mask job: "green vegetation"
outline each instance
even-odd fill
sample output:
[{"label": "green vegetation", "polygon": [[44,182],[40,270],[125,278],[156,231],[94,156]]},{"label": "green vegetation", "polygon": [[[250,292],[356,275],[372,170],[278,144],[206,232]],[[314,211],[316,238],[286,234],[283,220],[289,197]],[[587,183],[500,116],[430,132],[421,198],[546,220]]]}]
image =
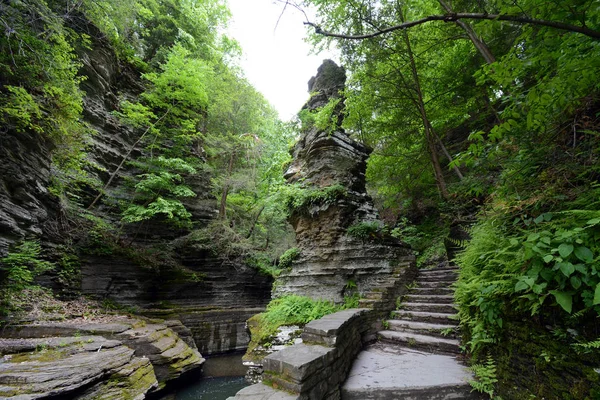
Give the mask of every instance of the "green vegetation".
[{"label": "green vegetation", "polygon": [[[408,243],[418,254],[419,267],[444,259],[444,243],[466,247],[455,261],[462,267],[456,295],[464,337],[479,377],[478,390],[511,398],[595,398],[600,392],[597,374],[590,372],[599,361],[600,261],[600,46],[600,11],[593,0],[567,1],[518,0],[379,2],[367,1],[304,0],[299,3],[314,6],[320,28],[310,37],[317,48],[336,40],[350,79],[344,98],[346,110],[343,129],[373,150],[367,169],[368,187],[393,235]],[[1,260],[2,313],[8,313],[24,300],[15,294],[34,293],[36,276],[55,267],[55,281],[67,288],[77,286],[81,256],[120,256],[155,271],[158,277],[198,283],[203,277],[179,265],[172,254],[183,247],[236,263],[245,262],[265,274],[276,276],[298,256],[286,218],[317,212],[348,193],[340,184],[319,188],[284,184],[281,169],[290,160],[287,150],[296,130],[315,128],[331,133],[339,122],[334,116],[342,104],[338,98],[316,112],[301,112],[299,128],[279,121],[273,109],[244,77],[238,66],[239,45],[223,34],[229,15],[223,0],[85,0],[81,2],[22,0],[1,5],[4,34],[0,38],[0,110],[2,134],[19,144],[36,143],[51,151],[52,194],[61,200],[56,232],[65,241],[50,262],[42,260],[37,241],[22,242]],[[140,77],[137,88],[111,88],[114,123],[130,147],[107,163],[117,168],[106,172],[89,153],[95,134],[83,121],[84,56],[103,46],[116,55],[120,73]],[[260,340],[267,338],[279,324],[303,323],[338,309],[334,304],[293,297],[274,300],[265,314],[257,317]],[[142,235],[157,223],[168,223],[168,236],[180,238],[170,245],[140,245]],[[366,221],[349,226],[347,234],[362,240],[380,236],[387,228]],[[452,17],[373,35],[367,33],[438,14]],[[196,217],[206,202],[218,202],[218,217],[209,223]],[[471,240],[453,236],[452,228],[468,225]],[[510,371],[511,361],[533,373],[521,378]],[[346,307],[359,301],[350,280]],[[333,38],[327,31],[349,36],[366,33],[367,38]],[[454,13],[470,13],[480,18],[457,18]]]},{"label": "green vegetation", "polygon": [[355,307],[355,299],[350,297],[345,304],[337,305],[330,301],[312,299],[308,297],[295,295],[288,295],[273,300],[269,303],[265,312],[255,315],[248,321],[248,325],[251,332],[251,343],[246,354],[251,355],[253,350],[259,345],[265,345],[269,342],[269,338],[276,334],[277,330],[280,326],[297,325],[303,326],[311,321],[341,310]]},{"label": "green vegetation", "polygon": [[500,398],[494,396],[494,386],[498,380],[496,376],[496,366],[494,361],[489,355],[484,364],[475,364],[470,367],[476,378],[477,379],[469,382],[475,391],[487,394],[492,399],[502,400]]},{"label": "green vegetation", "polygon": [[282,269],[291,268],[292,264],[292,262],[300,256],[300,250],[296,247],[287,250],[283,253],[279,259],[279,267]]},{"label": "green vegetation", "polygon": [[31,241],[23,241],[16,249],[0,260],[0,315],[5,315],[20,308],[17,304],[26,289],[37,289],[34,279],[41,274],[56,267],[50,262],[40,259],[41,248],[39,242]]},{"label": "green vegetation", "polygon": [[[456,295],[463,334],[475,364],[482,371],[491,371],[489,355],[495,360],[497,381],[491,374],[479,381],[482,392],[514,398],[545,397],[586,399],[598,396],[597,378],[590,379],[590,367],[599,363],[596,347],[600,308],[599,227],[600,87],[595,77],[600,73],[600,51],[597,38],[600,31],[600,12],[591,0],[576,3],[534,0],[466,2],[392,2],[305,0],[317,9],[316,30],[311,38],[317,47],[336,41],[351,79],[346,95],[347,114],[343,128],[374,149],[367,170],[368,185],[388,224],[398,224],[391,232],[418,251],[420,266],[443,255],[443,243],[466,248],[455,261],[462,267]],[[451,19],[443,23],[434,21],[361,39],[348,38],[431,16],[457,13],[510,16],[513,22],[506,24],[497,20]],[[526,370],[545,368],[543,373],[514,374],[516,365]],[[539,24],[540,19],[572,26],[565,29]],[[461,226],[472,238],[453,236],[455,226]],[[526,364],[527,357],[535,357],[536,368]],[[586,348],[585,359],[572,350]]]},{"label": "green vegetation", "polygon": [[322,188],[306,188],[297,184],[295,185],[288,185],[283,188],[281,194],[284,198],[283,201],[289,214],[298,213],[311,213],[311,207],[315,207],[329,204],[347,195],[347,190],[342,184],[336,184]]},{"label": "green vegetation", "polygon": [[352,237],[363,240],[374,238],[378,237],[385,228],[377,221],[368,221],[366,222],[359,222],[352,225],[347,229],[347,234]]}]

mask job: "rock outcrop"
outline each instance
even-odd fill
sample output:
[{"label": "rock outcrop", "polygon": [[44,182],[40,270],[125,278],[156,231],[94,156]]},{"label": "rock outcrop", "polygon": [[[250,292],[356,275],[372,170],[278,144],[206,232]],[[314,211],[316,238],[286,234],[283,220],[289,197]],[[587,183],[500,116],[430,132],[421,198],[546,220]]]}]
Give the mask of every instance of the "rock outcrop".
[{"label": "rock outcrop", "polygon": [[42,235],[44,222],[58,211],[58,199],[50,193],[48,189],[51,177],[51,153],[53,146],[50,140],[34,132],[18,132],[8,129],[0,129],[0,257],[6,255],[11,245],[27,237]]},{"label": "rock outcrop", "polygon": [[144,399],[147,392],[159,386],[149,358],[135,356],[135,351],[117,340],[112,340],[99,336],[79,336],[77,337],[61,337],[30,339],[0,339],[0,397],[5,398],[32,399],[49,397],[83,399]]},{"label": "rock outcrop", "polygon": [[323,195],[314,195],[313,200],[291,210],[290,222],[295,230],[300,255],[289,272],[282,273],[275,284],[274,295],[298,294],[339,301],[352,292],[364,293],[377,285],[378,279],[408,266],[414,259],[406,245],[384,233],[371,199],[366,193],[365,184],[366,161],[370,152],[366,146],[352,139],[340,126],[343,119],[343,91],[346,77],[343,69],[330,60],[325,60],[309,83],[310,99],[304,107],[310,113],[317,112],[332,101],[337,101],[327,129],[320,128],[314,124],[306,129],[292,150],[293,161],[285,173],[288,183],[299,183],[306,191],[320,191]]},{"label": "rock outcrop", "polygon": [[0,341],[0,353],[3,357],[0,363],[0,395],[9,398],[13,396],[30,396],[18,398],[35,398],[49,396],[67,396],[77,398],[144,398],[146,392],[162,388],[169,382],[202,365],[204,360],[194,345],[189,345],[169,326],[182,331],[182,324],[177,321],[168,321],[161,323],[114,316],[100,322],[52,321],[10,325],[4,327]]}]

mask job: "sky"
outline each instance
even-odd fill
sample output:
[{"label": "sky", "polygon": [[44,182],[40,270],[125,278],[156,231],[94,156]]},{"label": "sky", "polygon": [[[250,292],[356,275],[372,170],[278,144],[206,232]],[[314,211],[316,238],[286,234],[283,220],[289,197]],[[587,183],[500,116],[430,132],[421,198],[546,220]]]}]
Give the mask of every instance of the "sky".
[{"label": "sky", "polygon": [[290,120],[308,99],[308,80],[317,73],[317,69],[324,59],[331,58],[337,62],[338,58],[334,52],[324,52],[318,55],[310,54],[311,46],[304,41],[308,31],[304,24],[304,14],[289,6],[282,15],[283,4],[270,0],[227,0],[232,14],[228,33],[239,42],[243,50],[241,65],[249,81],[278,110],[281,120]]}]

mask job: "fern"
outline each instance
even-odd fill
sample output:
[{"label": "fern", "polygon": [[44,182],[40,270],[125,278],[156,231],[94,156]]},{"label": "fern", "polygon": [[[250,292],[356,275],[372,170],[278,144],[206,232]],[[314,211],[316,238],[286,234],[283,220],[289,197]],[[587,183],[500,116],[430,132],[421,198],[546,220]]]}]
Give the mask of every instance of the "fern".
[{"label": "fern", "polygon": [[496,374],[497,369],[495,362],[492,357],[488,355],[487,359],[484,363],[472,365],[470,369],[475,375],[476,379],[469,382],[475,391],[487,394],[492,400],[494,397],[495,385],[498,381]]}]

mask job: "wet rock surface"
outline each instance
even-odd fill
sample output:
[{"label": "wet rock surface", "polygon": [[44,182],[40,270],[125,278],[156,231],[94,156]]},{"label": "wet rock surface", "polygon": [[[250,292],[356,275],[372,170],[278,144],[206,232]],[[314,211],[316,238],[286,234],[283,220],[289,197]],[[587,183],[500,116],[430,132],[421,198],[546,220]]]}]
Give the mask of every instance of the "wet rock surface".
[{"label": "wet rock surface", "polygon": [[[107,393],[114,393],[113,398],[140,398],[150,390],[164,387],[167,382],[201,366],[204,360],[195,347],[188,346],[167,324],[181,330],[181,324],[171,320],[165,324],[124,317],[115,316],[114,321],[92,322],[71,321],[59,322],[48,321],[29,324],[15,324],[4,327],[0,341],[0,351],[4,357],[0,367],[5,372],[0,379],[0,383],[8,385],[5,396],[38,393],[42,396],[68,393],[81,390],[87,393],[80,398],[111,398]],[[26,385],[17,385],[20,380],[6,377],[21,376]],[[13,365],[15,360],[25,360],[25,364]],[[130,393],[124,397],[117,393]],[[44,375],[52,382],[45,381]]]},{"label": "wet rock surface", "polygon": [[366,163],[370,150],[364,145],[352,139],[340,126],[343,117],[342,96],[346,76],[344,69],[327,59],[309,83],[309,90],[313,93],[305,108],[310,112],[315,112],[332,100],[340,100],[333,112],[334,129],[320,129],[314,125],[305,130],[292,150],[293,161],[285,173],[288,183],[300,183],[308,190],[326,190],[336,185],[343,187],[343,194],[324,202],[314,202],[298,209],[293,209],[289,220],[295,231],[300,255],[289,272],[282,273],[278,279],[274,291],[275,296],[295,294],[340,301],[349,294],[348,285],[350,281],[358,292],[362,293],[377,285],[378,279],[408,266],[414,259],[407,246],[387,235],[380,234],[361,239],[348,234],[348,228],[357,224],[370,224],[374,226],[383,226],[370,198],[366,193],[365,182]]},{"label": "wet rock surface", "polygon": [[112,340],[99,336],[80,336],[74,337],[23,339],[0,339],[0,397],[5,398],[33,399],[51,396],[81,399],[101,399],[120,398],[143,399],[146,393],[158,386],[152,365],[148,358],[135,356],[135,351],[117,340]]}]

